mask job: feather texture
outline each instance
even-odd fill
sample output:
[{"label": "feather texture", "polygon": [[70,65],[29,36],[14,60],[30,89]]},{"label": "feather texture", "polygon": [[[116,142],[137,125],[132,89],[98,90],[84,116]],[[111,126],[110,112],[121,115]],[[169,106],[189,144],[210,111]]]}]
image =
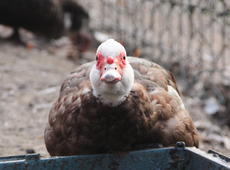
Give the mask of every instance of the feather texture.
[{"label": "feather texture", "polygon": [[64,82],[61,87],[59,97],[52,107],[49,116],[49,122],[45,132],[45,141],[47,149],[51,156],[65,155],[86,154],[111,152],[126,151],[134,149],[143,144],[161,144],[164,146],[172,146],[178,141],[184,141],[187,146],[198,146],[198,133],[188,113],[183,106],[175,80],[173,75],[157,64],[143,59],[128,57],[130,63],[134,70],[135,76],[135,81],[131,91],[125,101],[118,106],[114,107],[104,105],[93,95],[92,88],[89,78],[90,71],[95,62],[85,64],[77,68]]}]

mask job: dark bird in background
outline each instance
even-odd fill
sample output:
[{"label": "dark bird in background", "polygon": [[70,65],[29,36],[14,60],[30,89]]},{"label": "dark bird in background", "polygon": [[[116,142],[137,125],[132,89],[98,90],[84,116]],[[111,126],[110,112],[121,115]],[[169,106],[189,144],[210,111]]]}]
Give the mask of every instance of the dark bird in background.
[{"label": "dark bird in background", "polygon": [[1,0],[0,3],[0,23],[6,25],[10,26],[14,28],[14,33],[13,35],[15,38],[18,37],[18,29],[22,27],[31,31],[40,34],[49,38],[56,38],[62,35],[64,30],[63,14],[62,11],[61,6],[59,1],[55,0]]},{"label": "dark bird in background", "polygon": [[119,43],[113,39],[109,39],[101,44],[98,48],[96,54],[96,61],[91,62],[80,66],[73,72],[69,76],[64,82],[61,87],[59,97],[50,110],[48,126],[46,127],[44,136],[47,149],[51,156],[100,153],[117,152],[133,150],[139,146],[148,146],[152,144],[161,144],[164,146],[173,146],[178,141],[184,141],[187,146],[194,146],[198,147],[198,133],[182,101],[173,75],[157,64],[143,59],[131,57],[127,57],[125,48]]},{"label": "dark bird in background", "polygon": [[[0,24],[6,25],[12,27],[14,31],[11,37],[13,40],[21,41],[18,29],[22,28],[26,29],[40,36],[42,36],[48,39],[54,39],[63,36],[66,32],[71,31],[78,33],[77,36],[79,36],[82,34],[80,32],[83,27],[88,27],[89,17],[88,13],[74,0],[0,0]],[[70,15],[71,24],[69,30],[66,29],[65,24],[64,17],[66,13]],[[82,36],[87,38],[87,36]]]}]

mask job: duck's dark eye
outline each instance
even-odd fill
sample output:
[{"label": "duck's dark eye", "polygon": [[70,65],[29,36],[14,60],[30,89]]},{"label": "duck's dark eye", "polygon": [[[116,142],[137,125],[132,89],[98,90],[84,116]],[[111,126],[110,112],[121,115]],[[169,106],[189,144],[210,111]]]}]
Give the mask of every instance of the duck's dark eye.
[{"label": "duck's dark eye", "polygon": [[124,55],[123,57],[124,61],[126,58]]},{"label": "duck's dark eye", "polygon": [[117,67],[115,67],[115,70],[117,70]]},{"label": "duck's dark eye", "polygon": [[98,60],[98,56],[96,56],[96,60]]},{"label": "duck's dark eye", "polygon": [[103,69],[106,70],[106,67]]}]

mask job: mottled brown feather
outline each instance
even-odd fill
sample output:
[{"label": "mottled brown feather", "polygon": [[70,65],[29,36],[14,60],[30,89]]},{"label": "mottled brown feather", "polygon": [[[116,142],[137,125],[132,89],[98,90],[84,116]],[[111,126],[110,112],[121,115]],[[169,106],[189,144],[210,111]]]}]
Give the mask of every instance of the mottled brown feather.
[{"label": "mottled brown feather", "polygon": [[50,111],[48,125],[45,131],[45,141],[47,149],[51,156],[64,155],[85,154],[111,152],[124,151],[135,149],[140,145],[158,144],[159,143],[165,146],[172,146],[178,141],[184,141],[187,146],[198,146],[198,133],[187,111],[181,105],[181,101],[179,95],[170,94],[168,86],[173,87],[179,94],[175,79],[172,74],[167,71],[160,66],[156,64],[143,59],[133,58],[128,58],[135,72],[135,82],[129,95],[123,103],[115,107],[104,106],[99,100],[92,95],[92,88],[89,79],[90,70],[94,62],[85,64],[77,68],[64,82],[61,87],[59,98],[54,104]]}]

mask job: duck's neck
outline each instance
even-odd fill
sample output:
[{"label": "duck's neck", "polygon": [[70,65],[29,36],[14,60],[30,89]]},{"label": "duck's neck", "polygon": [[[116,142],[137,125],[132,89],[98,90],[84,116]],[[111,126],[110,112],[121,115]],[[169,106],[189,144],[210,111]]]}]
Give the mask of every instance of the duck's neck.
[{"label": "duck's neck", "polygon": [[119,81],[115,83],[106,83],[100,80],[100,74],[95,65],[93,67],[91,70],[90,75],[90,79],[93,89],[93,95],[99,99],[100,101],[101,102],[106,105],[116,106],[120,104],[125,101],[126,98],[129,94],[133,86],[134,82],[134,73],[133,69],[130,64],[127,64],[123,71],[122,79]]}]

